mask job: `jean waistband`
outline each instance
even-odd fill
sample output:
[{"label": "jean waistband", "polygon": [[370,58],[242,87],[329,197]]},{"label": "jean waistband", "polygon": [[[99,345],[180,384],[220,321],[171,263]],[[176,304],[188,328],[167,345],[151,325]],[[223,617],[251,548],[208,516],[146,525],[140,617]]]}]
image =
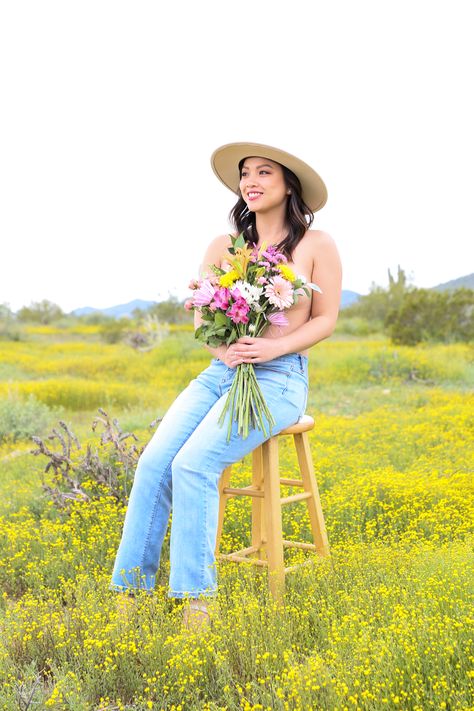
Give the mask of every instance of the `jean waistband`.
[{"label": "jean waistband", "polygon": [[[266,363],[271,364],[271,363],[284,365],[285,364],[291,365],[293,369],[295,369],[304,374],[307,374],[308,370],[308,357],[298,353],[287,353],[289,354],[284,354],[266,362]],[[217,363],[222,363],[221,359],[213,358],[210,362]],[[264,365],[264,363],[260,364],[254,364],[257,365]]]},{"label": "jean waistband", "polygon": [[298,353],[288,353],[267,362],[271,363],[275,362],[280,363],[285,363],[292,364],[294,368],[298,369],[302,373],[307,372],[308,364],[308,357]]}]

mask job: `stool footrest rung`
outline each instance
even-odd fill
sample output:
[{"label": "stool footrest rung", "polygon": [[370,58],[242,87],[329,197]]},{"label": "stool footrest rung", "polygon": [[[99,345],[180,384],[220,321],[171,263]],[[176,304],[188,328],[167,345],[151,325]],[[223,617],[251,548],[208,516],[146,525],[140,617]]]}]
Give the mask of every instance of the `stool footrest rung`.
[{"label": "stool footrest rung", "polygon": [[282,506],[283,505],[294,502],[307,499],[313,496],[314,495],[310,492],[306,492],[298,494],[297,494],[282,498],[281,498],[280,502]]},{"label": "stool footrest rung", "polygon": [[220,559],[228,560],[236,562],[244,562],[252,564],[263,567],[268,567],[268,561],[260,559],[247,557],[249,553],[246,554],[245,551],[253,552],[257,552],[258,548],[253,546],[247,549],[228,554],[219,554],[218,557]]},{"label": "stool footrest rung", "polygon": [[291,479],[281,478],[280,481],[280,485],[294,486],[303,487],[304,485],[303,481],[298,479]]},{"label": "stool footrest rung", "polygon": [[250,485],[250,486],[243,488],[238,488],[224,487],[222,490],[222,494],[229,496],[250,496],[259,497],[263,498],[264,494],[263,490]]}]

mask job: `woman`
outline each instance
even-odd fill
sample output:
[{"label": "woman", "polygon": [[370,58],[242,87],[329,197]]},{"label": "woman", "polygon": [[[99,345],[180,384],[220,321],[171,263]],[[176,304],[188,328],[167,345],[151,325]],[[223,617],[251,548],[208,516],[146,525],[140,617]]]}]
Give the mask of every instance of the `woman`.
[{"label": "woman", "polygon": [[[315,212],[325,205],[327,194],[325,185],[317,173],[304,162],[288,153],[262,144],[234,143],[219,147],[212,155],[211,164],[218,178],[239,196],[230,215],[237,235],[243,231],[246,242],[255,246],[276,245],[287,257],[294,272],[317,284],[323,292],[302,297],[286,311],[289,324],[284,327],[269,326],[262,338],[243,337],[230,346],[207,347],[213,357],[209,366],[193,380],[172,404],[139,459],[111,581],[111,589],[132,594],[137,587],[152,592],[171,509],[173,510],[170,544],[170,575],[168,597],[189,599],[183,617],[187,626],[204,624],[208,619],[207,602],[218,594],[214,554],[218,517],[218,482],[223,469],[248,454],[264,440],[264,433],[254,428],[244,440],[233,429],[231,440],[226,441],[227,427],[217,423],[238,364],[253,363],[260,386],[276,422],[273,434],[296,422],[304,412],[308,393],[308,349],[332,334],[336,323],[341,295],[341,265],[336,245],[326,232],[310,229]],[[210,264],[225,267],[231,241],[229,235],[222,235],[211,241],[204,255],[201,276],[211,273]],[[201,323],[201,317],[195,312],[195,327]]]}]

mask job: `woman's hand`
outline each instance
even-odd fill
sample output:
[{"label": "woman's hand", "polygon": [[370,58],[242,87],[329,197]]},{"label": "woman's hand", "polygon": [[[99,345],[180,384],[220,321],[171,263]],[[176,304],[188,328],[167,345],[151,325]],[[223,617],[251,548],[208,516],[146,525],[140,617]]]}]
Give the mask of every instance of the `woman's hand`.
[{"label": "woman's hand", "polygon": [[230,367],[235,367],[242,363],[259,363],[271,360],[285,353],[282,347],[282,340],[278,338],[272,338],[243,336],[235,343],[229,346],[226,353],[226,364]]}]

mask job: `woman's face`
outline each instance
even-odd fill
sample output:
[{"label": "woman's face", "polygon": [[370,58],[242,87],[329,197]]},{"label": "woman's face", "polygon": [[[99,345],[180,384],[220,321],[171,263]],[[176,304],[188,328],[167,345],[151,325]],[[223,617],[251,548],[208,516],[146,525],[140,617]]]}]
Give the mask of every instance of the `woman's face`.
[{"label": "woman's face", "polygon": [[239,185],[241,194],[250,211],[263,213],[286,204],[288,189],[285,183],[283,172],[281,165],[266,158],[258,157],[250,157],[245,159],[241,169],[241,176]]}]

